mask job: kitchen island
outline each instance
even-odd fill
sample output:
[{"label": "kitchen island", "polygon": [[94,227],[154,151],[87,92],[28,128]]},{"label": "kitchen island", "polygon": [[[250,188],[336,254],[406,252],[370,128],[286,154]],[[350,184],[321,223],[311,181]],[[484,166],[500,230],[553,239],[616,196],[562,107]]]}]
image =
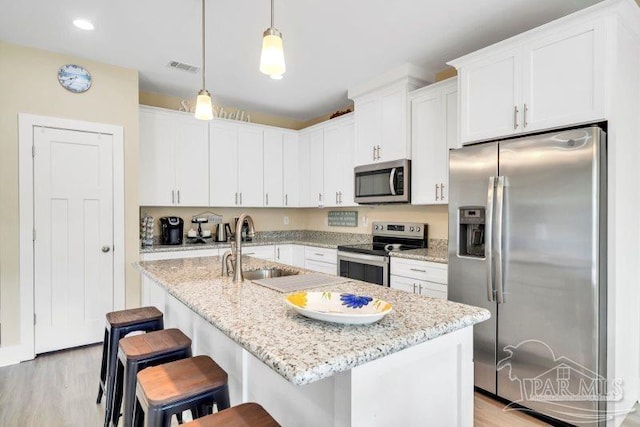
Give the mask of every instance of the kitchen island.
[{"label": "kitchen island", "polygon": [[[392,303],[393,311],[378,323],[361,326],[349,326],[326,323],[302,317],[284,304],[284,294],[247,281],[240,285],[234,284],[230,278],[221,277],[221,263],[218,257],[139,262],[143,277],[142,304],[154,305],[165,312],[165,327],[178,327],[193,339],[193,354],[208,354],[228,372],[231,404],[247,401],[258,401],[284,426],[370,426],[473,425],[473,373],[472,326],[489,318],[487,310],[407,293],[366,283],[345,279],[345,283],[314,289],[369,295]],[[244,256],[244,270],[271,267],[296,270],[305,275],[307,271]]]}]

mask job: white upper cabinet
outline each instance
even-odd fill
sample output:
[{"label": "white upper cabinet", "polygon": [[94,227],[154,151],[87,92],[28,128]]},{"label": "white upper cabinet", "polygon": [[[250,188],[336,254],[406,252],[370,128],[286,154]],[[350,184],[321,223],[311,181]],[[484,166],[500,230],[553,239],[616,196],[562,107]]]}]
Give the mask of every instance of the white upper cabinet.
[{"label": "white upper cabinet", "polygon": [[350,89],[348,95],[354,102],[356,160],[354,166],[407,158],[411,158],[411,144],[408,134],[409,124],[408,101],[407,93],[426,84],[425,71],[410,64],[405,64],[374,80],[356,88]]},{"label": "white upper cabinet", "polygon": [[324,143],[324,129],[321,127],[313,130],[309,133],[308,158],[308,171],[309,169],[308,180],[309,192],[308,196],[309,206],[324,206],[325,202],[323,182],[324,178],[324,163],[323,159]]},{"label": "white upper cabinet", "polygon": [[354,164],[353,160],[354,148],[354,131],[353,118],[350,116],[345,118],[335,119],[337,123],[332,123],[324,129],[324,163],[323,172],[324,180],[323,191],[325,196],[324,205],[329,207],[350,206],[354,206]]},{"label": "white upper cabinet", "polygon": [[300,206],[300,163],[299,137],[297,133],[287,132],[283,134],[283,191],[283,207],[296,207]]},{"label": "white upper cabinet", "polygon": [[310,162],[309,155],[310,135],[307,131],[302,131],[299,136],[298,145],[298,162],[299,192],[299,207],[305,207],[318,206],[313,204],[313,200],[311,194],[309,182],[310,178],[310,172],[309,168]]},{"label": "white upper cabinet", "polygon": [[263,130],[247,127],[239,124],[218,122],[211,124],[210,141],[210,196],[211,206],[234,206],[257,207],[263,206]]},{"label": "white upper cabinet", "polygon": [[209,187],[208,124],[197,120],[189,114],[146,107],[140,107],[139,122],[140,135],[139,174],[139,204],[145,206],[207,206],[209,202]]},{"label": "white upper cabinet", "polygon": [[457,130],[457,80],[453,78],[409,93],[411,114],[412,166],[411,170],[412,176],[412,204],[448,204],[448,157],[449,149],[457,148],[458,143]]},{"label": "white upper cabinet", "polygon": [[283,193],[283,146],[284,132],[276,130],[264,130],[264,154],[263,158],[264,176],[264,207],[282,207],[284,202]]},{"label": "white upper cabinet", "polygon": [[461,107],[460,112],[461,142],[466,143],[601,120],[605,118],[605,49],[604,18],[600,17],[592,19],[567,17],[451,62],[458,70]]}]

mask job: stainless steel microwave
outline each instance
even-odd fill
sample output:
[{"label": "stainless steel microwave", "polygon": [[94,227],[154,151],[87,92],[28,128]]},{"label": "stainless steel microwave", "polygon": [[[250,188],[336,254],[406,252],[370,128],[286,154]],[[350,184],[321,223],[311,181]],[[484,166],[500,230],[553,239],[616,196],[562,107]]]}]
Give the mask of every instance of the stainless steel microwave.
[{"label": "stainless steel microwave", "polygon": [[355,202],[361,204],[410,203],[410,191],[411,161],[407,158],[398,160],[378,163],[356,167],[354,170],[355,176]]}]

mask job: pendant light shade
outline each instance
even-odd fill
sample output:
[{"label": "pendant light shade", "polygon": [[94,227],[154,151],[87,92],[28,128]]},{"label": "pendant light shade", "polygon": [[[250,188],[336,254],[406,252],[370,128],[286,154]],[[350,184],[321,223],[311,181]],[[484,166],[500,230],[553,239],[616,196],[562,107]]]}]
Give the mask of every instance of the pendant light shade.
[{"label": "pendant light shade", "polygon": [[281,79],[286,70],[283,47],[282,34],[274,26],[274,0],[271,0],[271,25],[263,34],[263,39],[260,66],[260,70],[261,72],[270,76],[274,79]]},{"label": "pendant light shade", "polygon": [[207,90],[203,89],[199,91],[197,97],[195,113],[195,118],[201,120],[212,120],[213,116],[212,103],[210,94]]},{"label": "pendant light shade", "polygon": [[195,118],[201,120],[213,120],[213,113],[211,97],[210,93],[206,90],[205,79],[206,70],[205,61],[205,0],[202,0],[202,40],[201,44],[202,48],[202,88],[198,93],[196,103]]}]

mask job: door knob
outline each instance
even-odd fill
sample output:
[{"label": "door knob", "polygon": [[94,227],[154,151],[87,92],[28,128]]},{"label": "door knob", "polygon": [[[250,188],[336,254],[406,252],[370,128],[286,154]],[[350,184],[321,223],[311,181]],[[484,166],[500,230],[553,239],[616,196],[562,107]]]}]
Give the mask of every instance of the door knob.
[{"label": "door knob", "polygon": [[106,253],[110,251],[111,248],[108,246],[104,246],[101,248],[102,252]]}]

